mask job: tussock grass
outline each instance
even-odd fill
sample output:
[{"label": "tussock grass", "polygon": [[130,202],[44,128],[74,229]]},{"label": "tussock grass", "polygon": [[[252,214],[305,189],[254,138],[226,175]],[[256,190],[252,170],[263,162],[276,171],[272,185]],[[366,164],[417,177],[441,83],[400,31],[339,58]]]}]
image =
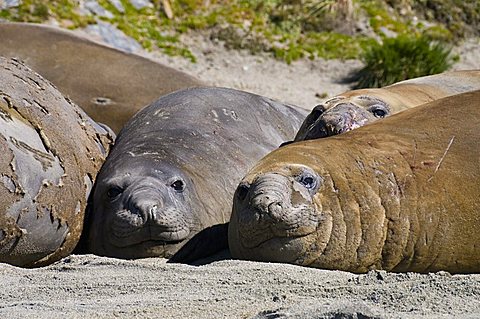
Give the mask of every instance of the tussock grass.
[{"label": "tussock grass", "polygon": [[453,64],[455,58],[451,53],[451,47],[441,42],[433,41],[425,36],[413,36],[403,35],[395,38],[385,38],[382,44],[376,43],[367,49],[361,58],[366,65],[353,76],[353,80],[357,81],[355,88],[382,87],[393,83],[411,78],[444,72]]}]

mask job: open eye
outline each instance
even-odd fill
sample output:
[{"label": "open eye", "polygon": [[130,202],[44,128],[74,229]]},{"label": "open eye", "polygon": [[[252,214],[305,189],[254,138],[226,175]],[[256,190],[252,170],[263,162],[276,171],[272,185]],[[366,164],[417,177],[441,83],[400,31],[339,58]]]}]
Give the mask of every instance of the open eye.
[{"label": "open eye", "polygon": [[183,192],[185,188],[185,183],[181,180],[175,180],[171,185],[172,188],[177,192]]},{"label": "open eye", "polygon": [[388,115],[388,111],[386,107],[383,105],[375,105],[371,107],[370,106],[369,110],[375,117],[379,118],[383,118]]},{"label": "open eye", "polygon": [[318,176],[315,172],[308,170],[306,170],[296,177],[296,181],[303,186],[312,194],[316,193],[319,188],[319,187],[322,182],[322,178]]},{"label": "open eye", "polygon": [[107,191],[107,195],[110,199],[114,199],[118,197],[122,192],[123,194],[123,189],[117,186],[112,186],[114,187],[110,187]]},{"label": "open eye", "polygon": [[244,200],[246,198],[249,191],[249,186],[246,184],[240,184],[237,189],[236,193],[239,200]]},{"label": "open eye", "polygon": [[303,185],[305,188],[310,189],[314,189],[316,186],[316,180],[313,176],[307,175],[302,175],[299,179],[299,183]]}]

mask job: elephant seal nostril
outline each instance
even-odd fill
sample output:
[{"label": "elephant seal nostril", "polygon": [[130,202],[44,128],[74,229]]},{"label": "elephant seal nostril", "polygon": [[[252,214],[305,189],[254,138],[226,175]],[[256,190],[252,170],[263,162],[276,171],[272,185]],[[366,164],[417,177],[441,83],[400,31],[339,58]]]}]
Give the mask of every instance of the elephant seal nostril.
[{"label": "elephant seal nostril", "polygon": [[283,212],[283,208],[281,203],[280,202],[276,202],[274,203],[270,203],[272,204],[268,205],[268,212],[271,217],[275,219],[277,219],[281,218]]}]

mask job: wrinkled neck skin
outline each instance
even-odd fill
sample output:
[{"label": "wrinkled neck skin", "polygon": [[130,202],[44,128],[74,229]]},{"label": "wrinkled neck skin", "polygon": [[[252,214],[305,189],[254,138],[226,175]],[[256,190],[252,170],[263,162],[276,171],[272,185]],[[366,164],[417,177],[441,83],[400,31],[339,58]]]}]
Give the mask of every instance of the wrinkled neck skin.
[{"label": "wrinkled neck skin", "polygon": [[[349,141],[349,134],[332,138],[293,144],[269,154],[246,176],[242,183],[250,186],[246,201],[239,200],[237,188],[229,231],[229,243],[233,257],[274,262],[282,262],[327,269],[335,269],[361,273],[374,269],[381,269],[397,272],[411,271],[424,272],[443,270],[454,272],[478,271],[480,252],[469,242],[477,237],[476,225],[480,220],[475,216],[467,216],[475,199],[466,195],[475,183],[473,179],[459,182],[454,174],[448,173],[448,167],[457,161],[465,162],[466,158],[456,158],[453,154],[442,170],[434,170],[445,149],[438,149],[428,147],[432,142],[427,139],[423,142],[396,140],[392,137],[379,141],[371,140],[371,136]],[[312,168],[321,178],[322,182],[317,192],[310,197],[299,191],[298,172]],[[269,209],[261,208],[258,197],[273,197],[276,205]],[[458,227],[451,221],[456,218],[472,219],[471,223]],[[343,148],[339,150],[337,142],[343,143]],[[273,209],[280,205],[284,210]],[[444,140],[446,149],[449,141]],[[315,143],[323,143],[319,148]]]},{"label": "wrinkled neck skin", "polygon": [[[133,157],[125,155],[118,161],[110,160],[99,174],[94,192],[93,210],[89,244],[91,250],[94,254],[127,259],[151,257],[164,257],[169,258],[191,238],[210,222],[205,220],[200,221],[197,217],[204,214],[204,209],[197,197],[193,182],[184,172],[166,162],[153,161],[148,155]],[[171,185],[179,185],[178,180],[185,185],[184,190],[177,190]]]}]

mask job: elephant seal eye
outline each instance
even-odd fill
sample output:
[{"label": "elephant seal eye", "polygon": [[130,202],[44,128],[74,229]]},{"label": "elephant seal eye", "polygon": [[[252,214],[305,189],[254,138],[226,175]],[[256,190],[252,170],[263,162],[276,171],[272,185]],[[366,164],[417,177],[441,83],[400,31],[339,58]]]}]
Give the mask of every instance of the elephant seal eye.
[{"label": "elephant seal eye", "polygon": [[313,176],[305,175],[306,176],[301,176],[299,182],[306,188],[310,190],[315,188],[317,184],[316,181],[316,180]]},{"label": "elephant seal eye", "polygon": [[237,196],[239,200],[244,200],[246,198],[249,191],[249,186],[245,184],[242,184],[238,186],[237,191]]},{"label": "elephant seal eye", "polygon": [[307,189],[312,195],[315,194],[323,183],[323,178],[319,176],[313,171],[310,169],[304,169],[303,172],[295,177],[296,182],[297,182]]},{"label": "elephant seal eye", "polygon": [[378,109],[376,109],[372,111],[373,115],[376,117],[380,118],[384,118],[386,116],[386,112],[384,110]]},{"label": "elephant seal eye", "polygon": [[372,106],[367,110],[370,112],[376,117],[379,118],[383,118],[387,116],[389,112],[387,107],[383,105],[379,104],[376,104]]},{"label": "elephant seal eye", "polygon": [[119,187],[115,186],[114,187],[110,187],[107,192],[107,195],[110,199],[114,199],[118,197],[122,192],[123,194],[123,189]]},{"label": "elephant seal eye", "polygon": [[175,180],[171,185],[172,188],[177,192],[183,192],[184,188],[185,190],[185,185],[183,181],[181,180]]}]

